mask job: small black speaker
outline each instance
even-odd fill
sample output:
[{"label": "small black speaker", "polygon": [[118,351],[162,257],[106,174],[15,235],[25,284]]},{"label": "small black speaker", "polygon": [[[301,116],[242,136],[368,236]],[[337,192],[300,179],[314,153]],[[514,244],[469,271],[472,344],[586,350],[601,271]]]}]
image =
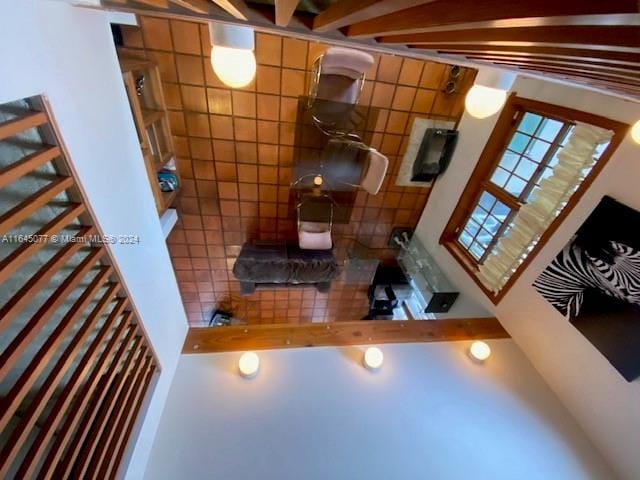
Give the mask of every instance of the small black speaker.
[{"label": "small black speaker", "polygon": [[413,165],[411,181],[416,181],[425,182],[430,181],[445,171],[449,164],[457,142],[458,134],[458,130],[431,128],[426,130],[425,134]]}]

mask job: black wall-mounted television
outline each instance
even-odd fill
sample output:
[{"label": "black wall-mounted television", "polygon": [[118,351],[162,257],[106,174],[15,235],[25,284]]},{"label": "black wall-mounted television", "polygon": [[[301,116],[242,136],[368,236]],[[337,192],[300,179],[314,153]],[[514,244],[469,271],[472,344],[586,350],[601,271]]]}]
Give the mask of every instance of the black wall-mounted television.
[{"label": "black wall-mounted television", "polygon": [[457,142],[458,135],[458,131],[453,129],[447,129],[431,128],[426,130],[417,155],[413,165],[411,181],[429,182],[445,171],[449,164]]}]

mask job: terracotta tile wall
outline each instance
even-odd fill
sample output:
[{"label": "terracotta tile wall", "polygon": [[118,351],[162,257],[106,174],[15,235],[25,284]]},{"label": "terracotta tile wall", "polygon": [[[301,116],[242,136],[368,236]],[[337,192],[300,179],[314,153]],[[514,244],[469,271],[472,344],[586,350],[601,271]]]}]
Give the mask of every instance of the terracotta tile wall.
[{"label": "terracotta tile wall", "polygon": [[[243,242],[252,239],[295,239],[295,219],[290,216],[289,202],[297,97],[306,93],[312,61],[329,45],[262,33],[256,33],[257,76],[253,83],[242,89],[229,89],[217,79],[209,63],[210,46],[207,26],[203,24],[141,16],[141,30],[128,28],[124,32],[125,46],[144,50],[160,67],[183,185],[175,205],[181,219],[167,241],[190,322],[193,326],[206,324],[217,306],[231,307],[241,322],[254,323],[357,320],[367,312],[366,285],[348,285],[339,280],[334,283],[329,294],[321,294],[312,289],[279,289],[259,292],[249,297],[241,297],[231,269]],[[375,197],[359,191],[350,224],[334,226],[333,233],[336,255],[342,263],[355,242],[370,249],[368,254],[381,258],[393,255],[386,247],[391,229],[397,226],[415,226],[427,201],[428,189],[395,186],[395,176],[405,149],[414,116],[456,121],[461,116],[464,96],[475,74],[473,70],[463,71],[455,94],[447,94],[442,91],[449,76],[449,67],[442,64],[377,53],[374,66],[369,73],[359,103],[380,107],[380,112],[372,136],[372,145],[390,158],[390,167],[381,192]]]}]

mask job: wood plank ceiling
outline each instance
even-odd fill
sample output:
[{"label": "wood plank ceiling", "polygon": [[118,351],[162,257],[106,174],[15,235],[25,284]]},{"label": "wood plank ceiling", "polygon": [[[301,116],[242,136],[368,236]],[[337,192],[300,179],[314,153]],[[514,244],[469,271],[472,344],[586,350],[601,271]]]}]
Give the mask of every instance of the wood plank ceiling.
[{"label": "wood plank ceiling", "polygon": [[640,2],[636,0],[538,0],[340,0],[330,3],[313,0],[259,0],[255,3],[237,0],[103,0],[107,6],[124,5],[137,8],[184,12],[219,19],[221,13],[233,21],[249,20],[258,25],[285,27],[294,23],[305,26],[311,34],[326,35],[346,41],[368,41],[367,45],[401,48],[415,53],[441,57],[443,62],[452,63],[458,60],[561,79],[640,99]]}]

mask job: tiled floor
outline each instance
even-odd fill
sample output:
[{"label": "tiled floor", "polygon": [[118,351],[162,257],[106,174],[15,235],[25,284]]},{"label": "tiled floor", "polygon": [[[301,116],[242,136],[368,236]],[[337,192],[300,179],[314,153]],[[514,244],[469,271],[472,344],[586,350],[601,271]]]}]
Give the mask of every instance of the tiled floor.
[{"label": "tiled floor", "polygon": [[[239,321],[247,323],[266,323],[355,320],[363,317],[367,312],[366,285],[347,284],[338,278],[327,295],[311,289],[281,289],[259,292],[249,297],[241,297],[231,270],[243,242],[252,239],[296,240],[295,220],[290,214],[289,202],[297,97],[305,94],[311,63],[328,45],[261,33],[256,33],[256,54],[258,65],[256,80],[246,88],[235,90],[227,88],[215,77],[209,62],[209,36],[206,24],[141,17],[141,30],[124,30],[125,46],[145,50],[160,66],[183,186],[176,202],[180,221],[168,240],[170,252],[190,323],[194,326],[206,324],[217,306],[231,307]],[[414,116],[456,121],[461,116],[464,96],[473,79],[474,71],[463,71],[455,94],[445,94],[443,89],[450,76],[447,65],[388,55],[376,55],[376,63],[368,74],[360,103],[380,108],[377,124],[371,127],[372,145],[390,158],[390,166],[382,189],[376,197],[359,191],[350,224],[334,225],[333,234],[336,256],[342,264],[355,244],[366,249],[368,255],[386,259],[393,254],[386,246],[393,226],[415,226],[427,201],[428,189],[395,186],[395,177],[406,146]]]}]

